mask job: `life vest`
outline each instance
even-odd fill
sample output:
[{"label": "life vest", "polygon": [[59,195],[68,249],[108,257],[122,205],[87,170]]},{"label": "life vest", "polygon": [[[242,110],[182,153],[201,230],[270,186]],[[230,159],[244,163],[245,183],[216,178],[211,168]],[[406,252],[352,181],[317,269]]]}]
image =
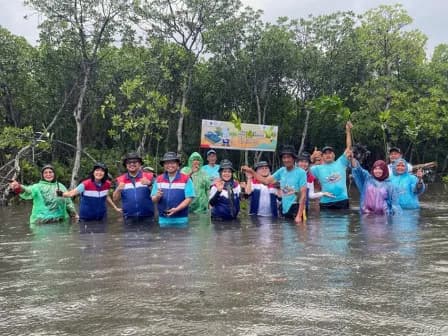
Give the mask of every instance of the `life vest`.
[{"label": "life vest", "polygon": [[[185,200],[185,188],[188,181],[190,177],[189,176],[178,171],[174,179],[170,182],[168,174],[166,173],[159,175],[156,180],[157,182],[157,188],[163,192],[163,196],[158,203],[159,217],[165,217],[165,211],[178,206],[181,202]],[[188,207],[183,209],[168,217],[168,218],[179,217],[188,217]]]},{"label": "life vest", "polygon": [[249,215],[257,215],[258,213],[260,197],[262,192],[269,192],[270,198],[270,202],[271,214],[274,218],[278,216],[277,195],[277,190],[273,184],[265,185],[253,178],[252,182],[252,186],[253,190],[250,196],[251,197],[250,204],[250,210]]},{"label": "life vest", "polygon": [[122,207],[124,217],[154,217],[154,211],[150,189],[147,185],[143,185],[140,181],[144,177],[151,181],[154,179],[154,174],[147,172],[139,171],[136,177],[132,178],[127,172],[116,179],[118,183],[125,182],[125,186],[121,193]]},{"label": "life vest", "polygon": [[81,195],[80,206],[80,213],[79,215],[81,220],[89,221],[96,220],[102,220],[106,214],[107,211],[106,202],[109,190],[111,186],[111,182],[107,180],[99,186],[95,182],[90,179],[88,179],[81,182],[84,186],[84,190]]},{"label": "life vest", "polygon": [[[219,218],[223,220],[231,220],[236,218],[239,212],[240,208],[240,200],[239,195],[241,190],[240,186],[237,181],[233,181],[233,185],[232,189],[233,199],[230,198],[229,191],[224,188],[221,192],[217,199],[216,203],[212,206],[211,213],[212,218]],[[216,186],[214,185],[211,192],[217,192]]]}]

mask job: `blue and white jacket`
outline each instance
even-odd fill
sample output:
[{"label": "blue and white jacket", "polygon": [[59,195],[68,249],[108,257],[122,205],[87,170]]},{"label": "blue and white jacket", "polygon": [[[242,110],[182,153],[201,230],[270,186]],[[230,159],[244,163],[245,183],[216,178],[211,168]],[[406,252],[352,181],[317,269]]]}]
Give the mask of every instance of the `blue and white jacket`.
[{"label": "blue and white jacket", "polygon": [[122,207],[124,217],[154,217],[154,209],[150,194],[151,194],[150,188],[139,181],[144,177],[151,181],[154,179],[154,174],[147,172],[139,171],[135,178],[131,177],[127,172],[116,179],[118,183],[125,182],[125,186],[121,193]]},{"label": "blue and white jacket", "polygon": [[223,220],[229,220],[236,219],[240,209],[240,198],[241,188],[237,181],[233,180],[225,183],[224,189],[220,192],[218,192],[216,185],[213,185],[210,191],[209,203],[212,207],[211,212],[211,217]]},{"label": "blue and white jacket", "polygon": [[105,217],[107,212],[106,201],[110,187],[111,187],[111,183],[108,179],[100,185],[98,185],[90,179],[85,179],[82,183],[84,187],[84,191],[81,193],[80,206],[80,220],[87,221],[97,221],[101,220]]},{"label": "blue and white jacket", "polygon": [[[167,217],[164,212],[169,209],[177,207],[179,204],[185,200],[185,189],[186,185],[189,180],[189,176],[178,171],[174,179],[170,182],[168,174],[166,173],[160,175],[156,178],[158,190],[163,190],[163,196],[158,203],[159,217]],[[188,217],[188,207],[187,207],[169,216],[170,218],[183,217]]]}]

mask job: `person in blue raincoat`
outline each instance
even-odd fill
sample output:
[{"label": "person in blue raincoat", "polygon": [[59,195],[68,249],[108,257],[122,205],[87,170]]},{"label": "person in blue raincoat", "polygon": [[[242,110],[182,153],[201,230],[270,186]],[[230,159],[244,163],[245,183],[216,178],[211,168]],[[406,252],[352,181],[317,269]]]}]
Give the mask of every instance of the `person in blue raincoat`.
[{"label": "person in blue raincoat", "polygon": [[408,170],[408,166],[407,162],[403,159],[399,159],[394,162],[393,168],[393,174],[390,179],[393,186],[397,189],[398,195],[398,201],[402,209],[417,209],[420,207],[419,202],[419,196],[425,191],[426,187],[423,181],[423,172],[420,168],[415,175],[411,174]]},{"label": "person in blue raincoat", "polygon": [[389,176],[389,171],[386,162],[382,160],[377,160],[373,165],[370,173],[362,167],[356,159],[352,158],[352,175],[356,185],[360,193],[360,212],[364,214],[389,215],[399,214],[402,211],[398,202],[398,195],[396,190],[388,178]]}]

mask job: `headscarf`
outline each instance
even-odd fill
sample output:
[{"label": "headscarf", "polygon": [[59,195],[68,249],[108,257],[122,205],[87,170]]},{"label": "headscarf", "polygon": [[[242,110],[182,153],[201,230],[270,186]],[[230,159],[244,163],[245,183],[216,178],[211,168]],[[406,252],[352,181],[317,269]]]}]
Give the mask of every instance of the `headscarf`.
[{"label": "headscarf", "polygon": [[[376,179],[380,181],[383,181],[389,177],[389,171],[386,162],[382,160],[379,160],[375,161],[372,167],[371,172],[372,176]],[[374,169],[377,168],[377,167],[381,169],[382,169],[382,174],[380,177],[376,177],[373,173]]]},{"label": "headscarf", "polygon": [[54,166],[50,165],[52,164],[47,164],[43,166],[41,170],[41,179],[44,180],[44,178],[43,174],[45,170],[49,169],[53,171],[54,175],[54,177],[52,181],[49,182],[53,182],[56,181],[56,174]]}]

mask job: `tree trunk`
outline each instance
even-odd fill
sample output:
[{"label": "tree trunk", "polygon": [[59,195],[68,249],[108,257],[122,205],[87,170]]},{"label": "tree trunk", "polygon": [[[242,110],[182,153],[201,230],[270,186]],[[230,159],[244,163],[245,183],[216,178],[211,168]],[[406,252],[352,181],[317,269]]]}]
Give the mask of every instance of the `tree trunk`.
[{"label": "tree trunk", "polygon": [[85,68],[84,75],[80,92],[76,106],[73,113],[75,119],[76,125],[76,145],[75,156],[71,178],[70,189],[72,189],[76,187],[78,181],[78,177],[81,160],[82,148],[83,114],[82,116],[83,109],[83,105],[90,75],[91,70],[90,66],[84,63],[83,67]]},{"label": "tree trunk", "polygon": [[299,155],[303,152],[308,129],[309,123],[310,113],[310,109],[306,109],[306,114],[303,131],[302,133],[301,142],[298,153],[299,153]]},{"label": "tree trunk", "polygon": [[182,156],[183,146],[183,125],[185,116],[185,112],[189,90],[190,90],[192,77],[192,69],[191,67],[188,71],[187,77],[185,85],[183,89],[182,96],[180,111],[179,122],[178,120],[177,137],[177,143],[178,141],[177,149],[177,153]]}]

